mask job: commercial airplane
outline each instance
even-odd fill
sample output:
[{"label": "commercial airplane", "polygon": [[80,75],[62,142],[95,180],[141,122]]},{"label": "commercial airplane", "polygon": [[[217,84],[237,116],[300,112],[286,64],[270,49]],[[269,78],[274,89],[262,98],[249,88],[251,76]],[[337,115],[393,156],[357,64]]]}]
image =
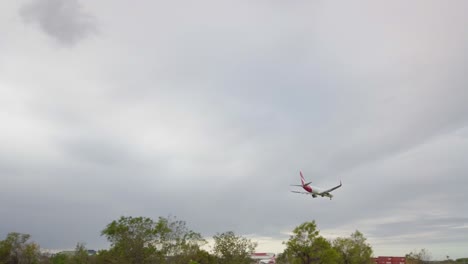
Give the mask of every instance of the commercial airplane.
[{"label": "commercial airplane", "polygon": [[340,184],[332,188],[325,190],[309,185],[313,182],[310,182],[306,183],[304,177],[302,173],[302,171],[300,171],[301,183],[303,184],[299,185],[290,185],[293,186],[299,186],[303,188],[306,192],[292,191],[291,192],[311,195],[314,199],[318,196],[325,197],[325,196],[330,198],[331,201],[333,195],[329,193],[336,189],[341,187],[342,185],[341,181],[340,180]]}]

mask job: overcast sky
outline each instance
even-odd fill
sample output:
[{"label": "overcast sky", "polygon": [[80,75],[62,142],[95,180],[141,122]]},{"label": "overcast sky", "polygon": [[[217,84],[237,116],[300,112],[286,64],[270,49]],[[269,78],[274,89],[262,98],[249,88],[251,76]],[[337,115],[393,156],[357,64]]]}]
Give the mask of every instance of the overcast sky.
[{"label": "overcast sky", "polygon": [[[187,222],[188,227],[206,237],[230,230],[259,242],[258,251],[281,252],[293,228],[306,221],[315,220],[322,235],[330,239],[348,236],[356,230],[361,231],[374,249],[374,255],[402,255],[425,247],[435,259],[468,257],[468,50],[468,1],[341,1],[206,1],[153,1],[12,0],[0,2],[0,213],[0,240],[13,231],[30,234],[45,249],[69,249],[82,242],[95,249],[107,248],[108,242],[99,234],[107,224],[123,215],[157,218],[171,215]],[[299,181],[299,170],[317,186],[332,187],[342,180],[343,187],[335,191],[333,200],[312,198],[290,192]]]}]

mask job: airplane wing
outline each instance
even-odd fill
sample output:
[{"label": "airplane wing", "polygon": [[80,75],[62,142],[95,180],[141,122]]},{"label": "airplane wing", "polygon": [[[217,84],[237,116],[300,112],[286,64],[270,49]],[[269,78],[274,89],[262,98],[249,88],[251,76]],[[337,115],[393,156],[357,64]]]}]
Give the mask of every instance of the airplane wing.
[{"label": "airplane wing", "polygon": [[317,196],[317,195],[312,193],[306,192],[292,191],[290,192],[296,193],[308,195],[310,195],[314,198],[318,197]]},{"label": "airplane wing", "polygon": [[309,195],[312,193],[306,192],[294,191],[290,191],[294,193],[305,194]]},{"label": "airplane wing", "polygon": [[336,189],[341,187],[342,185],[341,181],[340,180],[340,184],[334,187],[320,193],[321,194],[329,193],[330,192]]}]

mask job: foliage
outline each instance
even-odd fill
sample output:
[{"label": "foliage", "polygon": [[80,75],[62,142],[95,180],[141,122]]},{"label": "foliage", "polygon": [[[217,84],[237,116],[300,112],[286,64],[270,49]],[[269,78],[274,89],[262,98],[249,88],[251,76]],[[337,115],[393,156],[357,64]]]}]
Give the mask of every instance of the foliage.
[{"label": "foliage", "polygon": [[35,243],[31,242],[27,242],[31,236],[28,234],[24,234],[13,232],[7,235],[6,239],[0,242],[0,263],[11,264],[16,264],[20,263],[29,264],[35,264],[39,262],[40,253],[39,246]]},{"label": "foliage", "polygon": [[415,251],[413,251],[407,254],[406,255],[407,262],[413,264],[422,264],[427,263],[430,261],[431,257],[429,252],[425,249],[421,249],[419,252]]},{"label": "foliage", "polygon": [[118,221],[113,221],[103,230],[101,234],[104,235],[111,244],[110,254],[115,257],[122,263],[132,263],[139,264],[150,263],[150,259],[157,253],[157,249],[155,245],[160,239],[160,234],[167,231],[161,229],[162,227],[149,218],[143,217],[122,217]]},{"label": "foliage", "polygon": [[9,260],[10,256],[11,246],[7,241],[8,240],[3,240],[1,241],[0,242],[0,264],[6,264]]},{"label": "foliage", "polygon": [[179,263],[183,264],[187,263],[199,253],[200,247],[206,244],[206,242],[200,234],[188,229],[185,221],[177,220],[174,218],[171,217],[167,218],[160,218],[158,224],[161,224],[162,230],[166,231],[162,235],[160,240],[162,253],[166,256],[171,256],[171,263],[177,264]]},{"label": "foliage", "polygon": [[366,243],[366,239],[361,232],[356,230],[349,238],[338,238],[333,241],[333,246],[338,253],[340,254],[341,258],[340,263],[345,264],[366,264],[371,262],[372,250],[369,244]]},{"label": "foliage", "polygon": [[338,253],[333,249],[329,241],[319,235],[319,232],[316,228],[315,220],[311,222],[306,222],[300,225],[293,230],[293,234],[286,243],[286,248],[283,254],[287,261],[294,264],[299,263],[303,264],[320,263],[338,263],[339,257]]},{"label": "foliage", "polygon": [[108,263],[133,263],[137,264],[152,263],[162,263],[166,262],[166,258],[170,259],[170,262],[175,264],[182,263],[188,263],[199,251],[201,246],[207,243],[200,234],[188,229],[185,222],[171,218],[162,218],[161,216],[157,222],[145,217],[122,217],[119,220],[111,222],[101,233],[111,242],[111,250],[104,252],[103,250],[98,258],[99,261],[105,261]]},{"label": "foliage", "polygon": [[51,263],[54,264],[65,264],[69,263],[69,259],[68,255],[62,253],[58,253],[51,257]]},{"label": "foliage", "polygon": [[253,242],[249,239],[240,236],[236,236],[234,232],[230,231],[224,233],[218,234],[214,236],[214,246],[213,251],[215,255],[219,258],[220,263],[227,264],[241,264],[245,263],[247,264],[251,262],[250,256],[254,251],[258,243]]},{"label": "foliage", "polygon": [[[137,264],[169,263],[174,264],[245,264],[252,263],[250,256],[258,244],[246,238],[236,235],[231,231],[215,235],[214,240],[213,254],[201,249],[206,244],[206,240],[199,234],[189,229],[185,222],[172,217],[165,218],[159,217],[157,222],[145,217],[122,217],[113,221],[102,230],[101,235],[106,237],[111,244],[110,250],[102,250],[93,256],[89,256],[84,243],[78,243],[73,254],[60,253],[53,256],[41,255],[39,245],[33,242],[28,242],[31,235],[18,233],[9,233],[5,240],[0,240],[0,264]],[[356,231],[347,238],[337,238],[332,244],[319,234],[315,221],[304,223],[296,227],[288,241],[284,242],[286,249],[276,257],[276,263],[281,264],[309,264],[313,263],[348,264],[365,264],[369,263],[372,250],[362,233]],[[423,264],[430,259],[430,254],[425,250],[407,253],[408,263]]]},{"label": "foliage", "polygon": [[23,254],[21,263],[28,264],[35,264],[39,263],[40,255],[40,248],[38,244],[34,243],[28,243],[24,245]]},{"label": "foliage", "polygon": [[287,259],[287,254],[285,254],[284,252],[279,254],[276,257],[276,264],[285,264],[289,263]]},{"label": "foliage", "polygon": [[191,261],[195,263],[206,264],[215,264],[216,262],[216,258],[208,252],[200,249],[195,254],[191,256]]},{"label": "foliage", "polygon": [[88,253],[84,244],[82,243],[77,243],[76,248],[75,246],[75,251],[71,259],[71,263],[76,264],[87,264],[91,261],[90,260]]},{"label": "foliage", "polygon": [[106,264],[121,263],[123,264],[128,263],[118,258],[118,256],[117,256],[108,250],[99,250],[95,257],[96,264]]}]

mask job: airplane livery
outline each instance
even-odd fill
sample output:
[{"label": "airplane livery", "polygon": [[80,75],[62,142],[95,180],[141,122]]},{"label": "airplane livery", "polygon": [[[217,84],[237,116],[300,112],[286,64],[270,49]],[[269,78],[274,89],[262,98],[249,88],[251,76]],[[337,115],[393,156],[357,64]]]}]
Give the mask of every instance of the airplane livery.
[{"label": "airplane livery", "polygon": [[293,186],[298,186],[303,188],[306,192],[294,191],[290,192],[297,193],[310,195],[314,198],[319,197],[317,196],[325,197],[329,197],[331,201],[333,195],[329,192],[331,192],[336,189],[341,187],[342,185],[341,181],[340,180],[340,184],[332,188],[326,190],[316,187],[309,185],[313,182],[308,182],[307,184],[302,173],[302,171],[300,171],[301,183],[303,184],[299,185],[290,185]]}]

